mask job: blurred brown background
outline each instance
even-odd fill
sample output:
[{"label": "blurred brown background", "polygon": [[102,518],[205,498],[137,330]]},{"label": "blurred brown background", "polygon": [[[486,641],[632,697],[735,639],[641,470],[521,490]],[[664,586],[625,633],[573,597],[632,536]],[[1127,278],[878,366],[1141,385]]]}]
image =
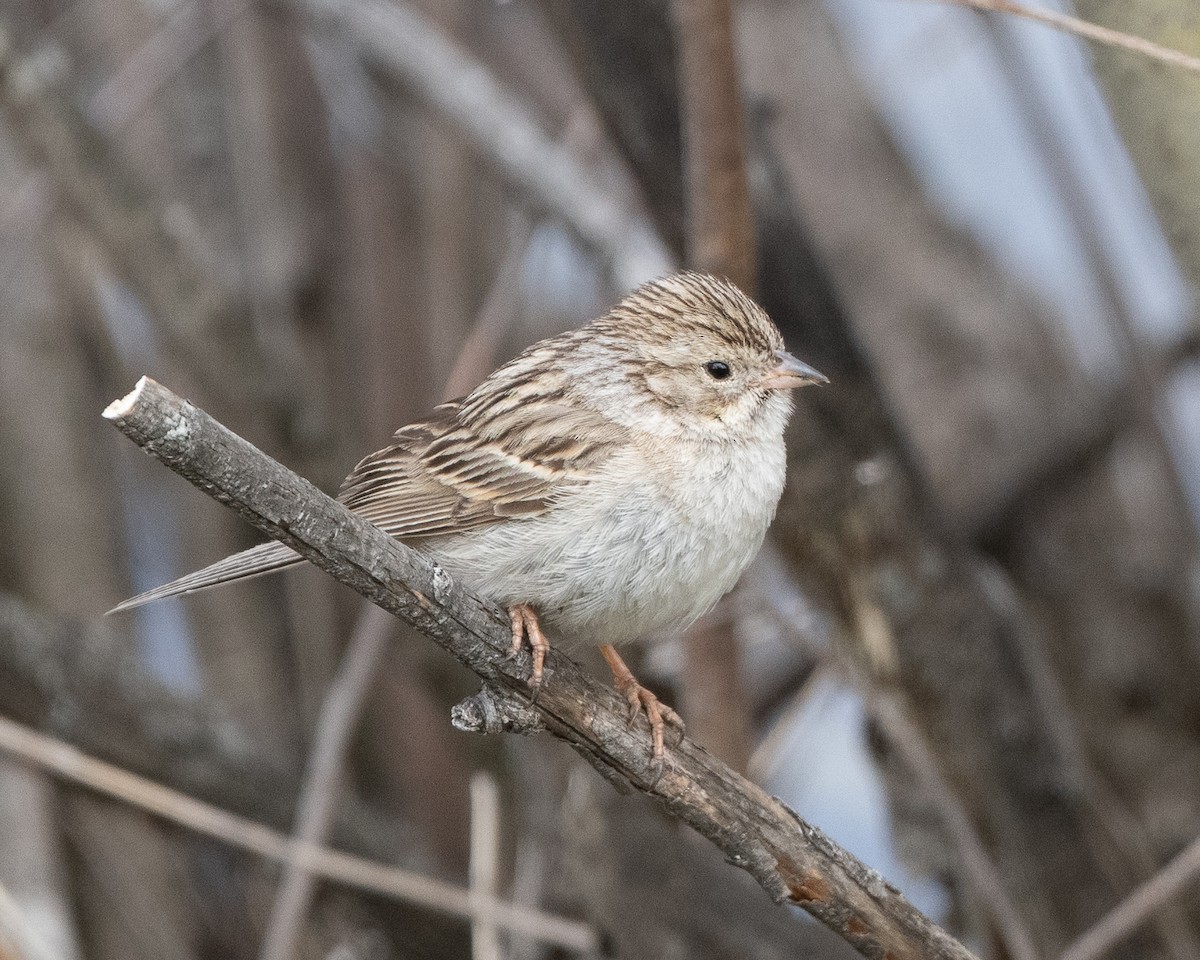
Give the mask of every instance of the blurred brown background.
[{"label": "blurred brown background", "polygon": [[[0,749],[0,958],[544,958],[582,955],[546,923],[568,917],[586,955],[634,958],[838,957],[850,948],[778,907],[705,845],[635,798],[620,797],[557,743],[470,738],[449,728],[448,708],[474,689],[471,678],[421,639],[364,612],[357,597],[310,569],[102,619],[114,602],[255,542],[252,530],[120,439],[98,413],[145,372],[329,491],[359,458],[447,393],[461,393],[529,342],[589,320],[635,284],[685,262],[687,139],[681,133],[674,6],[663,0],[7,0],[0,8],[0,715],[252,821],[410,873],[513,903],[526,925],[323,880],[62,781]],[[1200,320],[1200,77],[1008,17],[898,0],[744,0],[735,7],[749,181],[758,240],[758,294],[796,352],[832,378],[832,387],[802,393],[792,432],[790,483],[769,545],[737,590],[682,644],[669,641],[644,657],[642,678],[678,705],[699,737],[848,846],[984,957],[1053,958],[1200,834]],[[1077,0],[1078,14],[1200,55],[1200,13],[1183,0]],[[1200,897],[1193,889],[1171,899],[1112,955],[1200,960]]]}]

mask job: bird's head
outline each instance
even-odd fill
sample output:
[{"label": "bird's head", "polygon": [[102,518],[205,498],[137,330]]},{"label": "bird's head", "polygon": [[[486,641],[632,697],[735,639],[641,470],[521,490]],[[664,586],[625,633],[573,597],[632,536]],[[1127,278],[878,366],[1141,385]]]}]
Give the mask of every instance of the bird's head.
[{"label": "bird's head", "polygon": [[620,420],[648,432],[737,440],[755,431],[781,432],[791,409],[790,390],[804,385],[827,383],[826,377],[786,352],[779,331],[763,309],[731,283],[705,274],[684,272],[643,284],[588,328],[591,332],[593,370],[589,377],[603,385],[609,407],[620,408]]}]

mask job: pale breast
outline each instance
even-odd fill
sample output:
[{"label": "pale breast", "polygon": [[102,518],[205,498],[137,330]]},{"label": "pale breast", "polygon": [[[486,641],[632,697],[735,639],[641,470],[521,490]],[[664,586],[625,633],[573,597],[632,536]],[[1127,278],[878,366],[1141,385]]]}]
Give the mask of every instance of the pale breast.
[{"label": "pale breast", "polygon": [[654,448],[623,450],[584,488],[567,495],[546,515],[503,523],[461,535],[427,541],[422,548],[460,580],[503,606],[523,601],[534,606],[558,643],[621,643],[669,628],[686,626],[709,609],[731,587],[759,549],[783,488],[785,454],[780,435],[759,442],[718,447],[673,445],[671,458]]}]

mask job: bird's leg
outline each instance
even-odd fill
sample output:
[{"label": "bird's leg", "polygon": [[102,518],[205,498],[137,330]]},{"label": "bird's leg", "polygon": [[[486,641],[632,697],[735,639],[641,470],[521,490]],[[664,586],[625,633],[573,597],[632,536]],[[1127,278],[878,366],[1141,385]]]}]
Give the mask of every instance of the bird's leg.
[{"label": "bird's leg", "polygon": [[512,644],[510,656],[517,656],[523,643],[527,638],[532,654],[532,669],[529,683],[535,693],[542,683],[546,653],[550,648],[549,642],[542,632],[537,614],[529,604],[515,604],[508,609],[512,631]]},{"label": "bird's leg", "polygon": [[682,737],[684,729],[683,720],[672,708],[661,702],[655,694],[638,682],[613,645],[601,645],[600,650],[612,671],[615,688],[623,694],[629,706],[629,722],[633,722],[639,713],[645,712],[651,728],[654,763],[661,767],[665,753],[664,740],[664,724],[669,724],[676,728]]}]

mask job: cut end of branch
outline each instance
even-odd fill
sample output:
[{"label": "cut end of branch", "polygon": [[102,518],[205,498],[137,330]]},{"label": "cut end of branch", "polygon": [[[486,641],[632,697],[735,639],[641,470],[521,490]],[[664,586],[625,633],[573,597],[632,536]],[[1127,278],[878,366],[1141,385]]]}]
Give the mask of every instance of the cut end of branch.
[{"label": "cut end of branch", "polygon": [[126,417],[132,412],[145,388],[154,382],[148,376],[142,376],[137,383],[132,391],[124,397],[115,400],[106,407],[102,414],[104,418],[110,421],[120,420]]}]

